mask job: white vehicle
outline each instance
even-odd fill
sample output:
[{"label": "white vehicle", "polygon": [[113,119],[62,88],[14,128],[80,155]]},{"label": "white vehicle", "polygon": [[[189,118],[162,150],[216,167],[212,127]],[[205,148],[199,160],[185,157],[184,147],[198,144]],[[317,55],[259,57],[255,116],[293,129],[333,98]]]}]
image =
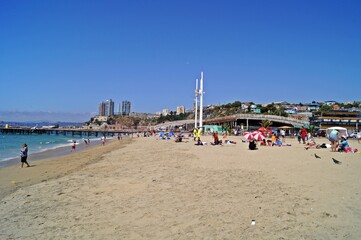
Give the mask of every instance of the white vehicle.
[{"label": "white vehicle", "polygon": [[354,132],[350,134],[349,137],[350,138],[360,138],[361,136],[361,132]]},{"label": "white vehicle", "polygon": [[334,129],[339,131],[339,135],[340,137],[344,135],[347,139],[349,136],[349,135],[346,128],[340,127],[329,127],[331,128],[327,128],[326,131],[326,136],[328,137],[331,131],[334,130]]}]

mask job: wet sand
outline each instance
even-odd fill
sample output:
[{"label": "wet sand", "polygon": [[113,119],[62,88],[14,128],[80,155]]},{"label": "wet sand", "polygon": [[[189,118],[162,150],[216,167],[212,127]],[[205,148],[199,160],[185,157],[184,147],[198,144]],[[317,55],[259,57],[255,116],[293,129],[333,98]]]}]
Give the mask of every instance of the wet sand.
[{"label": "wet sand", "polygon": [[47,151],[45,152],[31,154],[28,161],[31,167],[20,168],[21,163],[20,163],[19,159],[14,159],[14,165],[2,168],[0,168],[0,199],[8,194],[24,187],[33,185],[42,182],[57,178],[78,170],[83,168],[85,165],[93,163],[102,159],[103,155],[104,154],[120,147],[131,141],[131,138],[123,138],[123,141],[112,140],[107,142],[106,146],[102,146],[98,141],[93,141],[90,145],[77,147],[75,152],[70,152],[70,147],[65,147]]},{"label": "wet sand", "polygon": [[[305,150],[303,144],[299,144],[293,139],[286,140],[290,147],[261,147],[256,151],[249,151],[247,143],[240,143],[240,137],[227,137],[238,142],[234,145],[212,146],[195,146],[193,141],[178,143],[167,140],[157,140],[151,137],[124,140],[120,143],[115,140],[104,146],[98,146],[54,159],[37,161],[37,165],[31,168],[12,167],[1,169],[0,180],[1,186],[0,215],[0,239],[198,239],[361,239],[361,184],[360,175],[361,165],[361,154],[332,153],[329,149],[313,149]],[[350,141],[351,147],[361,148],[357,141]],[[333,164],[332,157],[342,161],[341,165]],[[204,140],[209,142],[211,137],[205,136]],[[316,159],[315,152],[322,158]]]}]

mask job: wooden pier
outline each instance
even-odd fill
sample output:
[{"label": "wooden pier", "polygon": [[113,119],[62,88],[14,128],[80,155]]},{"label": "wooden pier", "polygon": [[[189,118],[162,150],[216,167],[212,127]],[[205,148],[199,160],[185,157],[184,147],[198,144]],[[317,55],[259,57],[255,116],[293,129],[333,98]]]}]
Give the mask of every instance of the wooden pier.
[{"label": "wooden pier", "polygon": [[131,135],[135,133],[141,132],[141,130],[133,129],[111,130],[90,129],[72,128],[44,128],[40,128],[34,129],[26,127],[12,127],[6,128],[0,127],[0,134],[8,134],[31,135],[40,135],[44,134],[51,135],[76,136],[85,137],[97,137],[108,136],[112,137],[120,135]]}]

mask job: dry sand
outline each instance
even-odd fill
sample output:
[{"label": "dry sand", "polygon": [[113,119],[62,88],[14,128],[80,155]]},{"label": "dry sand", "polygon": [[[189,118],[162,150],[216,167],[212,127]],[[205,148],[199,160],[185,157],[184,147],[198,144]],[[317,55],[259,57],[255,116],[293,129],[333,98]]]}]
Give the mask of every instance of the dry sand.
[{"label": "dry sand", "polygon": [[[289,147],[261,147],[256,151],[247,151],[248,145],[240,142],[241,137],[228,137],[238,143],[234,145],[212,146],[195,146],[193,141],[179,143],[150,137],[113,141],[105,146],[98,146],[57,158],[32,162],[36,166],[22,169],[17,166],[0,169],[0,239],[361,239],[361,154],[332,153],[327,149],[314,149],[306,150],[293,139],[285,140],[293,145]],[[332,162],[333,157],[343,162],[340,166]],[[351,141],[351,147],[361,147],[356,141]],[[315,159],[314,154],[320,155],[322,159]],[[209,142],[211,137],[207,136],[203,139]]]}]

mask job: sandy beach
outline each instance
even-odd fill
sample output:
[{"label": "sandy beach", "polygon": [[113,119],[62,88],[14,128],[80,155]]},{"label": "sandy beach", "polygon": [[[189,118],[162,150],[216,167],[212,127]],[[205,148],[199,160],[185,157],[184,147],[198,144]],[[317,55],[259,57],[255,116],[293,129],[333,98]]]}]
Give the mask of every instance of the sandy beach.
[{"label": "sandy beach", "polygon": [[[242,137],[231,136],[226,138],[237,142],[237,144],[195,146],[192,138],[179,144],[169,140],[158,140],[154,137],[144,137],[110,141],[104,146],[99,145],[59,157],[31,162],[33,167],[21,169],[18,165],[0,169],[0,239],[361,239],[361,160],[361,153],[334,153],[327,149],[306,149],[294,139],[285,139],[293,146],[283,147],[261,147],[256,151],[248,151],[248,144],[241,142]],[[360,149],[361,145],[355,141],[349,140],[351,147]],[[343,163],[339,165],[333,163],[332,158],[339,159]],[[204,136],[203,140],[207,142],[211,141],[211,136]],[[324,139],[316,139],[318,143],[329,142]],[[316,160],[315,153],[322,158]]]}]

